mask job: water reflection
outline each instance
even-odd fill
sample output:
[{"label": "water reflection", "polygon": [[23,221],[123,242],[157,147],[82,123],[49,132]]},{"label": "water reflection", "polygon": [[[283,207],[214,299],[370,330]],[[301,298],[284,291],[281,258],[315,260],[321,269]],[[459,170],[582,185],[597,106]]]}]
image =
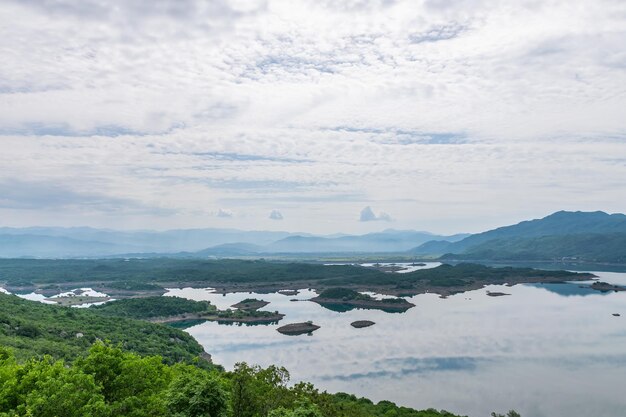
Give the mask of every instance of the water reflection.
[{"label": "water reflection", "polygon": [[602,292],[595,290],[591,288],[589,283],[579,283],[565,283],[527,284],[525,285],[531,286],[549,291],[558,294],[562,296],[583,296],[603,294],[608,294],[608,292]]},{"label": "water reflection", "polygon": [[[251,296],[271,302],[262,309],[287,314],[279,325],[310,320],[322,327],[310,337],[286,337],[276,331],[277,325],[242,327],[207,322],[186,329],[213,355],[214,360],[228,368],[242,360],[263,365],[276,364],[288,367],[294,380],[308,380],[329,391],[344,391],[378,400],[386,399],[412,407],[446,409],[476,417],[489,415],[491,411],[515,408],[525,417],[620,416],[626,409],[626,398],[621,393],[626,369],[626,294],[591,292],[579,287],[580,283],[567,284],[494,286],[441,299],[435,294],[419,295],[408,299],[417,306],[402,314],[389,314],[381,311],[356,309],[344,312],[332,311],[309,301],[291,302],[294,297],[277,294],[213,294],[211,290],[173,289],[167,294],[209,300],[222,309]],[[599,279],[614,284],[626,285],[626,273],[599,273]],[[375,325],[357,330],[349,325],[356,320],[373,320]],[[296,298],[309,299],[316,295],[314,291],[303,289]],[[508,297],[488,297],[487,291],[510,293]],[[613,317],[612,313],[621,313],[623,317]]]}]

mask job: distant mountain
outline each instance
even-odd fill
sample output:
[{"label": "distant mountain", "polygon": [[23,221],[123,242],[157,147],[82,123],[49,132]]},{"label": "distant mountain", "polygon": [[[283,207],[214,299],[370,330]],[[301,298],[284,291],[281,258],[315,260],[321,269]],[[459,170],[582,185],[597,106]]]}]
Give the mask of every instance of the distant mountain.
[{"label": "distant mountain", "polygon": [[229,243],[216,246],[195,252],[194,255],[205,257],[210,256],[222,257],[227,256],[251,256],[263,252],[264,248],[263,246],[245,243]]},{"label": "distant mountain", "polygon": [[623,251],[620,247],[621,234],[626,232],[626,214],[608,214],[600,211],[594,212],[574,212],[560,211],[543,218],[527,221],[472,235],[458,242],[431,241],[410,250],[409,253],[420,255],[431,254],[449,254],[446,258],[481,260],[540,260],[544,260],[565,257],[576,257],[592,261],[621,262]]},{"label": "distant mountain", "polygon": [[177,253],[182,251],[193,252],[217,245],[241,243],[262,246],[295,234],[286,232],[258,231],[244,231],[233,229],[187,229],[163,231],[121,231],[83,227],[78,228],[32,227],[30,228],[0,228],[0,257],[57,257],[106,256],[132,253],[137,255],[142,253],[163,254]]},{"label": "distant mountain", "polygon": [[474,246],[459,254],[445,254],[442,259],[475,260],[544,261],[560,260],[594,262],[626,263],[626,233],[609,233],[605,234],[590,234],[556,235],[526,238],[495,239]]},{"label": "distant mountain", "polygon": [[0,235],[0,257],[37,257],[48,258],[86,256],[103,256],[136,250],[135,248],[107,243],[79,240],[63,237],[32,235]]},{"label": "distant mountain", "polygon": [[145,256],[207,257],[252,256],[275,253],[356,252],[402,252],[428,240],[444,238],[452,240],[460,240],[468,235],[457,235],[446,237],[434,235],[427,232],[405,231],[389,229],[382,232],[358,236],[339,234],[327,236],[314,236],[310,234],[266,231],[245,231],[233,229],[191,229],[160,231],[121,231],[83,227],[76,228],[33,227],[29,228],[0,228],[0,257],[39,257],[46,258],[116,256],[140,257]]},{"label": "distant mountain", "polygon": [[271,253],[326,253],[333,252],[337,253],[360,252],[403,252],[417,245],[433,239],[445,239],[451,241],[457,241],[464,238],[468,234],[463,234],[448,236],[438,236],[427,232],[415,231],[407,231],[389,229],[381,232],[356,236],[324,237],[291,236],[277,241],[265,247],[265,251]]},{"label": "distant mountain", "polygon": [[139,230],[125,231],[102,229],[96,229],[87,227],[67,228],[32,227],[30,228],[0,228],[0,235],[21,235],[25,234],[56,237],[64,237],[72,239],[138,247],[147,252],[196,251],[212,246],[228,243],[248,243],[260,245],[265,245],[286,237],[294,235],[295,233],[267,231],[244,231],[236,229],[220,229],[216,228],[196,229],[179,229],[164,231]]},{"label": "distant mountain", "polygon": [[445,240],[433,240],[426,242],[415,248],[409,250],[410,253],[416,255],[438,255],[452,252],[449,249],[454,242],[449,241]]}]

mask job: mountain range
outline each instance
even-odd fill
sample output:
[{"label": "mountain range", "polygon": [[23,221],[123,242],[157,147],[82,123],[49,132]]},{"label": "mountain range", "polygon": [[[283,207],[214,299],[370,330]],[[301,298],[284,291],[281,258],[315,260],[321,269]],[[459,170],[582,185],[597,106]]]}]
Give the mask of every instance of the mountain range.
[{"label": "mountain range", "polygon": [[443,259],[468,260],[520,260],[539,261],[571,259],[592,262],[605,262],[626,263],[626,214],[609,214],[600,211],[592,212],[575,212],[559,211],[541,219],[526,221],[514,225],[502,227],[481,233],[475,234],[456,242],[442,241],[429,241],[409,251],[415,255],[443,255]]},{"label": "mountain range", "polygon": [[559,211],[543,218],[526,221],[475,234],[438,235],[422,231],[389,229],[379,232],[360,235],[337,234],[322,236],[303,233],[264,231],[245,231],[234,229],[187,229],[164,231],[121,231],[83,227],[75,228],[0,228],[0,257],[38,257],[42,258],[136,256],[243,257],[257,257],[285,254],[393,254],[418,258],[434,258],[475,261],[488,260],[526,260],[533,261],[573,259],[595,262],[626,263],[626,215],[601,212],[579,212]]},{"label": "mountain range", "polygon": [[0,257],[30,257],[53,258],[113,256],[117,255],[132,256],[139,256],[143,254],[162,255],[166,256],[183,252],[185,256],[250,256],[267,253],[299,253],[376,252],[387,253],[404,252],[429,240],[438,239],[455,242],[468,236],[468,234],[445,236],[437,235],[425,232],[388,229],[381,232],[362,235],[340,235],[318,236],[305,233],[297,233],[266,231],[245,231],[234,229],[190,229],[163,231],[119,231],[84,227],[74,228],[57,228],[34,227],[30,228],[0,228]]}]

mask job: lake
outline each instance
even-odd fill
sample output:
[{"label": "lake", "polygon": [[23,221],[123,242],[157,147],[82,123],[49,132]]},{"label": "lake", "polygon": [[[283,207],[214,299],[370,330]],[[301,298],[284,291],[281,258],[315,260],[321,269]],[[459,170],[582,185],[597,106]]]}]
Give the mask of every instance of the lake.
[{"label": "lake", "polygon": [[[417,306],[404,313],[387,313],[382,311],[357,309],[346,312],[335,312],[307,300],[316,294],[307,288],[296,295],[240,293],[223,295],[212,293],[210,289],[170,289],[167,294],[208,301],[223,309],[250,296],[271,302],[263,309],[287,314],[279,325],[310,320],[322,327],[311,335],[285,336],[276,331],[277,325],[224,325],[213,322],[206,322],[187,329],[213,357],[214,361],[230,369],[238,360],[265,366],[272,364],[284,366],[290,371],[293,383],[302,380],[313,382],[318,388],[332,392],[345,391],[377,401],[385,399],[418,409],[435,408],[476,417],[488,416],[492,411],[505,412],[513,408],[526,417],[613,417],[626,415],[626,397],[623,393],[623,385],[626,380],[626,293],[603,293],[579,287],[581,283],[568,284],[495,286],[456,295],[443,299],[432,293],[409,298]],[[603,281],[626,286],[626,272],[594,272]],[[373,327],[354,329],[349,324],[356,320],[371,320],[377,323]],[[498,297],[487,296],[487,290],[511,295]]]}]

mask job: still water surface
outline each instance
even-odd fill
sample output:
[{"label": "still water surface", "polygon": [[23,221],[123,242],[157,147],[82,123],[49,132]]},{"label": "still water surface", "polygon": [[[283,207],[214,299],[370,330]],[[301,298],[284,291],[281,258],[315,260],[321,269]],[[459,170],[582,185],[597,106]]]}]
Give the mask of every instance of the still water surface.
[{"label": "still water surface", "polygon": [[[387,399],[400,404],[420,409],[432,407],[474,417],[487,416],[493,411],[505,412],[514,408],[525,417],[626,417],[626,396],[623,391],[626,380],[626,292],[604,294],[579,287],[580,283],[573,284],[494,286],[441,299],[435,294],[418,295],[410,299],[416,306],[403,314],[357,309],[342,313],[332,311],[306,300],[316,295],[314,291],[304,289],[297,295],[240,293],[224,295],[212,293],[210,289],[170,289],[168,294],[199,300],[209,300],[222,309],[250,296],[271,302],[263,309],[287,314],[280,324],[311,320],[322,327],[311,336],[286,336],[275,331],[279,325],[238,326],[206,322],[186,329],[213,355],[214,361],[230,369],[238,360],[265,366],[278,363],[290,370],[293,381],[304,380],[330,392],[343,391],[377,400]],[[626,286],[626,273],[595,272],[601,280]],[[353,329],[350,322],[363,319],[373,320],[377,323],[369,328]],[[486,290],[506,292],[511,296],[489,297]]]}]

